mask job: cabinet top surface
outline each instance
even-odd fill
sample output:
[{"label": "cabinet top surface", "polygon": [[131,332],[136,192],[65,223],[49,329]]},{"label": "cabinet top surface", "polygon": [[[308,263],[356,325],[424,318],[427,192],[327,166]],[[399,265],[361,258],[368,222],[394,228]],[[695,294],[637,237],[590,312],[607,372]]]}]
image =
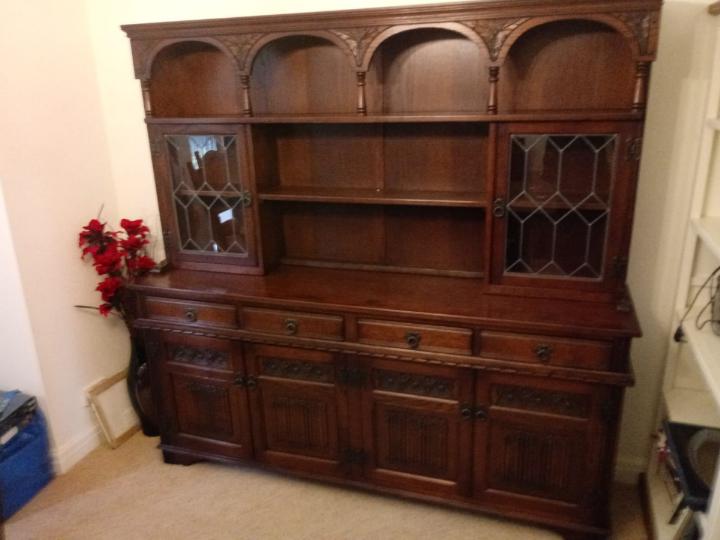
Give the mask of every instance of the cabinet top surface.
[{"label": "cabinet top surface", "polygon": [[437,276],[367,272],[352,270],[281,266],[268,275],[254,276],[183,270],[173,270],[157,275],[145,276],[132,287],[144,293],[177,296],[187,299],[214,301],[254,302],[291,308],[350,311],[382,315],[444,320],[495,327],[512,327],[524,330],[565,334],[603,334],[607,336],[640,336],[640,328],[634,311],[620,312],[614,304],[502,295],[485,293],[483,283],[473,279]]},{"label": "cabinet top surface", "polygon": [[553,15],[624,11],[659,10],[663,2],[659,0],[477,0],[470,2],[406,6],[334,11],[296,13],[232,18],[133,24],[123,25],[122,29],[132,38],[150,37],[155,31],[190,30],[194,28],[240,30],[245,26],[265,31],[273,30],[268,25],[298,24],[317,27],[338,21],[342,21],[350,25],[364,24],[375,19],[398,19],[394,23],[408,23],[419,22],[423,19],[437,20],[446,17],[469,17],[478,16],[482,18],[513,13],[532,15]]}]

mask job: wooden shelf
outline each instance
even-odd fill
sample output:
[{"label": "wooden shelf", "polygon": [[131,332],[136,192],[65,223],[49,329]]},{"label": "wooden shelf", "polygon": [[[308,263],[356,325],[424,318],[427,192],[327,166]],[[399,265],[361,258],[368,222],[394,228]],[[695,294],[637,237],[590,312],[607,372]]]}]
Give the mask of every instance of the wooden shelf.
[{"label": "wooden shelf", "polygon": [[720,259],[720,217],[703,217],[693,219],[692,224],[699,237],[704,243],[716,258]]},{"label": "wooden shelf", "polygon": [[700,426],[712,427],[720,429],[720,411],[716,408],[711,392],[697,389],[673,388],[664,392],[664,399],[668,414],[669,419],[674,422]]},{"label": "wooden shelf", "polygon": [[692,350],[695,359],[703,374],[716,409],[715,414],[720,408],[720,362],[718,357],[720,350],[720,336],[715,335],[708,323],[702,330],[698,330],[695,325],[695,317],[697,314],[697,307],[691,311],[683,325],[683,330],[687,341]]},{"label": "wooden shelf", "polygon": [[148,117],[144,120],[149,124],[316,124],[367,124],[384,123],[485,122],[568,121],[601,120],[638,120],[644,117],[643,113],[621,110],[560,111],[526,111],[500,114],[470,113],[459,114],[447,113],[367,115],[353,114],[284,114],[255,116],[233,115],[222,115],[195,117]]},{"label": "wooden shelf", "polygon": [[310,202],[349,204],[401,205],[452,207],[477,207],[481,208],[487,206],[487,198],[485,194],[480,192],[456,192],[440,191],[436,192],[416,191],[381,191],[366,189],[325,188],[305,187],[283,187],[281,188],[267,189],[259,193],[259,199],[269,201]]}]

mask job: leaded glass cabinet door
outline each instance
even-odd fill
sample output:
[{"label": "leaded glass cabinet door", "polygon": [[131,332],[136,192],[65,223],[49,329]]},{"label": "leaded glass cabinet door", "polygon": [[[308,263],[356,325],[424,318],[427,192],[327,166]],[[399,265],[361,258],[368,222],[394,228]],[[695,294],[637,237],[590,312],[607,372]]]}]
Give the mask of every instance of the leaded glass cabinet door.
[{"label": "leaded glass cabinet door", "polygon": [[632,123],[593,123],[564,124],[508,124],[499,129],[499,154],[495,195],[492,205],[494,220],[493,282],[505,285],[602,291],[615,289],[624,283],[626,254],[630,237],[624,232],[630,229],[634,199],[637,164],[634,149],[638,143],[635,135],[637,127]]},{"label": "leaded glass cabinet door", "polygon": [[257,266],[254,214],[254,195],[244,127],[228,126],[160,127],[150,131],[154,148],[160,150],[155,161],[159,179],[158,186],[166,247],[174,265],[179,267],[228,271]]}]

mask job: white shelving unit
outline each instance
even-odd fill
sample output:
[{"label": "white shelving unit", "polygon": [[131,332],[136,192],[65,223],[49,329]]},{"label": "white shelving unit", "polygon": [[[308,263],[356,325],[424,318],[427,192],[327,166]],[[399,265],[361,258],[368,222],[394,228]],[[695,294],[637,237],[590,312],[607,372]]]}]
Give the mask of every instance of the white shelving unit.
[{"label": "white shelving unit", "polygon": [[[694,425],[720,428],[720,336],[714,334],[709,323],[699,330],[695,322],[698,311],[707,302],[708,294],[701,291],[697,304],[682,321],[699,284],[704,282],[713,268],[720,265],[720,199],[720,184],[720,21],[714,21],[715,47],[714,56],[708,69],[711,73],[708,87],[704,126],[698,141],[696,167],[692,189],[692,200],[689,211],[675,310],[674,326],[682,325],[684,341],[678,345],[670,335],[661,406],[657,419]],[[673,504],[657,472],[657,456],[653,447],[646,480],[654,537],[658,540],[675,540],[680,524],[668,524]],[[707,513],[696,513],[694,517],[704,540],[720,540],[720,473],[719,469],[715,480],[712,498]],[[720,2],[712,6],[708,18],[720,11]]]}]

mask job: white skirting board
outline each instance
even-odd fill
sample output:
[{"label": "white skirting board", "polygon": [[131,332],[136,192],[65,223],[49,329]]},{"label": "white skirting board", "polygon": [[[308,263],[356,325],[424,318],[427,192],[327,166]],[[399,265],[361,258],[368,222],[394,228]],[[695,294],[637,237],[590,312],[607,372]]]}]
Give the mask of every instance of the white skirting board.
[{"label": "white skirting board", "polygon": [[64,474],[94,449],[100,446],[102,442],[102,435],[99,427],[95,425],[86,432],[75,437],[71,440],[60,446],[52,449],[53,466],[56,474]]}]

